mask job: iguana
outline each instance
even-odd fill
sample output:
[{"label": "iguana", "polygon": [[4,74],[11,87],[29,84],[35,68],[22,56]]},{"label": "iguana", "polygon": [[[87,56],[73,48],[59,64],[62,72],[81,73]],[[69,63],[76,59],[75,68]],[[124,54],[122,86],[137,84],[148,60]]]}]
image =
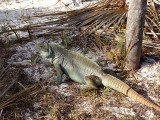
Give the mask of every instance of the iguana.
[{"label": "iguana", "polygon": [[35,48],[40,54],[45,61],[45,62],[49,63],[54,64],[57,74],[57,81],[59,84],[62,83],[62,75],[65,74],[71,78],[72,80],[77,82],[80,83],[86,84],[87,87],[91,87],[92,88],[97,89],[97,86],[101,85],[108,86],[113,89],[118,91],[143,104],[147,106],[155,109],[160,111],[160,106],[157,105],[151,102],[140,95],[129,86],[125,83],[123,82],[119,79],[111,75],[104,73],[100,66],[99,65],[88,58],[85,57],[80,54],[77,53],[69,50],[67,50],[54,43],[41,43],[36,45],[35,44]]}]

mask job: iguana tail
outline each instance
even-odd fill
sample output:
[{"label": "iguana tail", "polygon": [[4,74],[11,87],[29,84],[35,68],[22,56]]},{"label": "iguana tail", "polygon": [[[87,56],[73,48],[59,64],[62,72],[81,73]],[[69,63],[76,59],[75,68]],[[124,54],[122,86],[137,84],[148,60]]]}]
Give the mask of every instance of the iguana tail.
[{"label": "iguana tail", "polygon": [[124,94],[137,101],[147,106],[155,109],[160,111],[160,106],[157,105],[151,102],[143,97],[135,91],[129,86],[128,85],[117,78],[107,74],[104,76],[104,79],[102,79],[102,84],[107,87],[108,86]]}]

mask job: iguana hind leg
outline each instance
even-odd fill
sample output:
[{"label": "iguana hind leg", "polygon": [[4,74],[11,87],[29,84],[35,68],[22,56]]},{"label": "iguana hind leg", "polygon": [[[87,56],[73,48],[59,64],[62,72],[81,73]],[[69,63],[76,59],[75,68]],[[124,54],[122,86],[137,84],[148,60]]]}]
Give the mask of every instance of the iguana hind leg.
[{"label": "iguana hind leg", "polygon": [[98,77],[94,75],[89,75],[91,76],[85,76],[86,86],[88,88],[98,89],[97,88],[98,85],[99,87],[102,83],[102,80]]}]

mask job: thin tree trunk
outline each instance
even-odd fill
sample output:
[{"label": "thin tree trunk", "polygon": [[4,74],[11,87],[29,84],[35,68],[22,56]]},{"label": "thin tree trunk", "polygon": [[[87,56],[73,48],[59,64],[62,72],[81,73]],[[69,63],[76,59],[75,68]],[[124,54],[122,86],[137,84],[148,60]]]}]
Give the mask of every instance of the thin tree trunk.
[{"label": "thin tree trunk", "polygon": [[129,8],[127,20],[126,35],[126,52],[128,47],[129,47],[129,50],[127,55],[126,68],[131,69],[135,69],[139,68],[140,65],[140,61],[142,46],[143,32],[145,19],[145,15],[147,3],[147,0],[130,0],[129,3]]}]

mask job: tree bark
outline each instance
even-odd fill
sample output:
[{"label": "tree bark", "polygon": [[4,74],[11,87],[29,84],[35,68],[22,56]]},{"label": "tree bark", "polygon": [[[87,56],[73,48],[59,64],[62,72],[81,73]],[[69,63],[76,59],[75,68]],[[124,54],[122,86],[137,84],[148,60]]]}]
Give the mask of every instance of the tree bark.
[{"label": "tree bark", "polygon": [[140,65],[140,60],[142,48],[143,30],[144,29],[145,15],[147,3],[147,0],[130,0],[129,3],[129,8],[127,20],[126,33],[126,52],[129,47],[129,50],[127,54],[127,60],[125,64],[126,65],[125,67],[129,69],[138,69]]}]

